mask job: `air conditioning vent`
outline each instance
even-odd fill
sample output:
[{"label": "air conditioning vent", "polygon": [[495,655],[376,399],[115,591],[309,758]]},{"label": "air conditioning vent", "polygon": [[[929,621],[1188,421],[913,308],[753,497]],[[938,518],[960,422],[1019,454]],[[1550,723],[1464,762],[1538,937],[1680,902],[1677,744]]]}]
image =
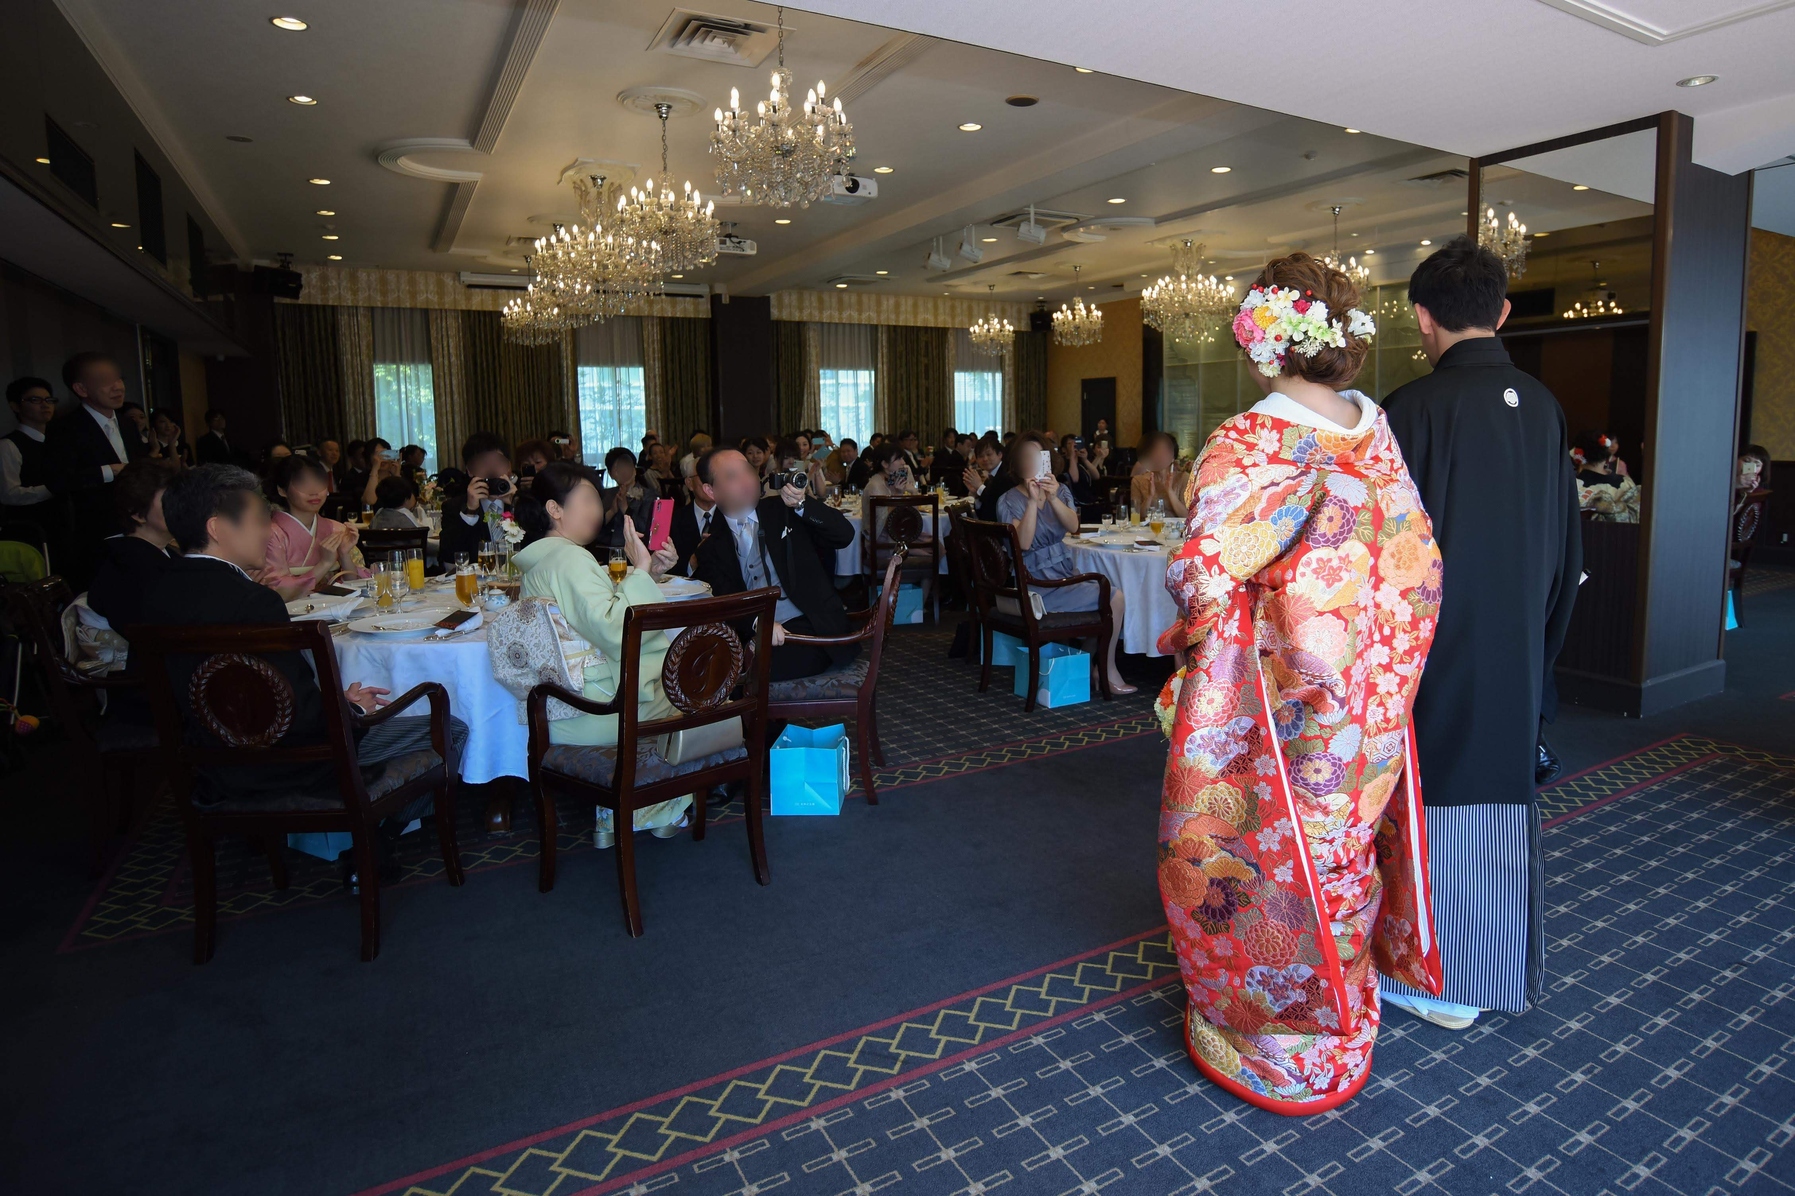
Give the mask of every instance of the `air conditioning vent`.
[{"label": "air conditioning vent", "polygon": [[[1076,223],[1085,218],[1083,214],[1036,208],[1032,212],[1034,223],[1052,229]],[[992,227],[1016,228],[1030,219],[1030,209],[1025,208],[998,217],[988,222]]]},{"label": "air conditioning vent", "polygon": [[1420,176],[1413,177],[1405,181],[1410,183],[1437,187],[1450,183],[1454,183],[1468,179],[1468,170],[1461,168],[1449,168],[1443,170]]},{"label": "air conditioning vent", "polygon": [[674,55],[707,61],[747,67],[758,67],[778,43],[775,29],[760,22],[674,9],[648,48]]},{"label": "air conditioning vent", "polygon": [[1023,278],[1031,280],[1039,280],[1049,276],[1044,272],[1019,270],[1010,272],[1009,276]]},{"label": "air conditioning vent", "polygon": [[841,274],[829,279],[826,285],[839,289],[848,289],[871,286],[883,283],[889,280],[874,275],[856,274]]}]

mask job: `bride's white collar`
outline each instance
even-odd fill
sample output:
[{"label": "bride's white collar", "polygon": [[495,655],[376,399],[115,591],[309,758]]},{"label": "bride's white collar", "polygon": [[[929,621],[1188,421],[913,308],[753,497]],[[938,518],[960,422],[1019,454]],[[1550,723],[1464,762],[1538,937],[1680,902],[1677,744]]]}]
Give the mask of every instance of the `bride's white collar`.
[{"label": "bride's white collar", "polygon": [[1356,404],[1361,412],[1356,427],[1348,428],[1324,417],[1281,392],[1272,392],[1250,409],[1253,413],[1345,435],[1359,435],[1369,431],[1376,418],[1379,408],[1370,397],[1357,390],[1338,391],[1340,397]]}]

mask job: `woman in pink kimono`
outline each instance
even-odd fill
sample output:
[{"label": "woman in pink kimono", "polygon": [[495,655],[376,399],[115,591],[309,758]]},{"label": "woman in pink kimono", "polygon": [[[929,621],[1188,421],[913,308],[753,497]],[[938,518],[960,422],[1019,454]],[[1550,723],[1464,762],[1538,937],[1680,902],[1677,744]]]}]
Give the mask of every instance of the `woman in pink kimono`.
[{"label": "woman in pink kimono", "polygon": [[1422,806],[1408,717],[1441,600],[1441,566],[1429,523],[1380,408],[1349,385],[1364,361],[1374,327],[1349,279],[1305,253],[1271,261],[1245,298],[1232,327],[1267,398],[1214,431],[1197,464],[1185,544],[1168,571],[1167,586],[1185,614],[1160,642],[1184,664],[1160,698],[1160,714],[1171,738],[1159,837],[1159,883],[1188,997],[1186,1043],[1198,1069],[1227,1091],[1262,1108],[1286,1114],[1319,1113],[1353,1097],[1366,1081],[1379,1020],[1378,970],[1438,993],[1439,959],[1430,924]]},{"label": "woman in pink kimono", "polygon": [[271,525],[262,580],[288,601],[311,594],[317,587],[338,576],[369,577],[357,547],[358,535],[353,527],[322,517],[318,512],[330,493],[330,477],[320,462],[308,456],[294,454],[278,460],[266,486],[270,497],[277,505]]}]

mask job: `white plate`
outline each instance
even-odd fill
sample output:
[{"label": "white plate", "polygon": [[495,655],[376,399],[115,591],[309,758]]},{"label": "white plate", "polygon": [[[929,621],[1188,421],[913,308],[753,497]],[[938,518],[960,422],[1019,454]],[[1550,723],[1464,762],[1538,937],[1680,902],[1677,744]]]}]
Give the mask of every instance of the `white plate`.
[{"label": "white plate", "polygon": [[418,614],[402,612],[369,616],[348,623],[350,630],[364,634],[388,637],[410,636],[414,637],[428,635],[436,630],[435,625],[442,616],[436,613]]},{"label": "white plate", "polygon": [[359,595],[341,596],[325,595],[297,599],[285,604],[291,621],[335,620],[345,617],[362,603],[363,599]]},{"label": "white plate", "polygon": [[663,598],[669,601],[675,601],[705,597],[711,594],[709,584],[696,579],[672,577],[666,577],[658,582]]}]

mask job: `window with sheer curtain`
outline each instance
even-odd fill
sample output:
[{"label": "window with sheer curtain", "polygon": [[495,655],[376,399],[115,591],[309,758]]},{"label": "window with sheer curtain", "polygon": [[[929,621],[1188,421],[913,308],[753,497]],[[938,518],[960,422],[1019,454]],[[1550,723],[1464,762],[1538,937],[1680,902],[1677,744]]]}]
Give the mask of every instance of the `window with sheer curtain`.
[{"label": "window with sheer curtain", "polygon": [[422,309],[378,308],[371,309],[376,434],[398,448],[415,444],[425,450],[424,469],[430,474],[438,470],[434,388],[431,360],[428,312]]},{"label": "window with sheer curtain", "polygon": [[597,465],[609,449],[621,445],[636,453],[646,429],[646,400],[641,317],[620,317],[580,328],[575,335],[576,372],[581,455],[587,463]]},{"label": "window with sheer curtain", "polygon": [[991,429],[1003,430],[1003,402],[1004,378],[1002,357],[982,355],[974,350],[967,329],[958,329],[955,336],[954,425],[959,432],[978,436]]},{"label": "window with sheer curtain", "polygon": [[874,429],[878,328],[871,325],[818,324],[817,331],[818,395],[818,424],[838,441],[850,437],[863,446]]}]

